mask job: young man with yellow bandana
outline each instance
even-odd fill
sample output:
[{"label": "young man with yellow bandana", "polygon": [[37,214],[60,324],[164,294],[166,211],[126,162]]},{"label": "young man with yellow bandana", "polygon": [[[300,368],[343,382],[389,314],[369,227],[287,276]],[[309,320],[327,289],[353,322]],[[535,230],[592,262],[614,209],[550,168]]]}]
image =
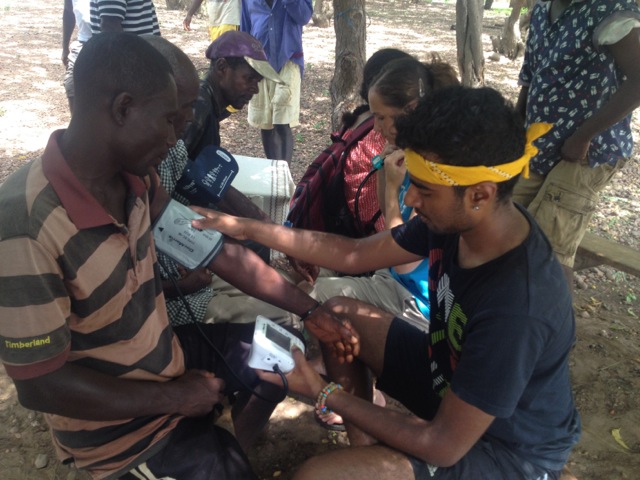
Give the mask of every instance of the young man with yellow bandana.
[{"label": "young man with yellow bandana", "polygon": [[[397,119],[397,145],[403,148],[412,183],[404,200],[418,215],[407,223],[365,239],[349,239],[319,232],[303,231],[210,213],[195,226],[215,228],[238,238],[249,238],[308,262],[353,273],[429,258],[430,333],[426,333],[384,311],[352,298],[336,297],[323,304],[359,333],[359,339],[324,345],[338,356],[324,356],[332,383],[328,384],[297,354],[297,367],[288,376],[290,390],[317,400],[317,408],[336,411],[346,421],[351,447],[308,460],[295,478],[457,479],[526,480],[558,479],[581,429],[571,392],[568,359],[576,334],[570,293],[549,242],[529,214],[511,201],[512,188],[521,175],[527,175],[529,159],[536,151],[529,143],[552,128],[548,125],[535,125],[526,133],[516,111],[496,90],[454,87],[425,98],[407,117]],[[411,416],[379,407],[366,400],[371,391],[366,368],[377,378],[377,388],[397,399],[412,412]],[[277,381],[271,374],[264,374],[261,378]]]}]

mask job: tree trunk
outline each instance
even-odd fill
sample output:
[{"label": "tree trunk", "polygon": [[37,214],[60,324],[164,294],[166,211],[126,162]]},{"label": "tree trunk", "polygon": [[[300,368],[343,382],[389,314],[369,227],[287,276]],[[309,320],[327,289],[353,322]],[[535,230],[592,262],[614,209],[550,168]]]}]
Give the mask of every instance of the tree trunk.
[{"label": "tree trunk", "polygon": [[362,81],[362,74],[366,56],[366,21],[365,0],[333,0],[334,14],[334,27],[336,35],[335,68],[334,75],[330,83],[330,90],[332,102],[332,126],[334,130],[339,127],[342,113],[353,109],[357,103],[358,90]]},{"label": "tree trunk", "polygon": [[457,0],[456,7],[456,30],[457,54],[459,70],[463,85],[471,87],[484,85],[484,55],[481,37],[482,33],[483,7],[483,0]]},{"label": "tree trunk", "polygon": [[314,0],[312,20],[314,26],[321,28],[325,28],[329,27],[332,14],[332,4],[327,0]]},{"label": "tree trunk", "polygon": [[190,0],[165,0],[167,10],[183,10],[187,9],[190,5]]},{"label": "tree trunk", "polygon": [[520,51],[522,50],[521,43],[521,35],[519,25],[520,12],[526,0],[511,0],[512,10],[510,15],[507,19],[504,26],[500,42],[499,53],[503,54],[511,59],[515,59]]}]

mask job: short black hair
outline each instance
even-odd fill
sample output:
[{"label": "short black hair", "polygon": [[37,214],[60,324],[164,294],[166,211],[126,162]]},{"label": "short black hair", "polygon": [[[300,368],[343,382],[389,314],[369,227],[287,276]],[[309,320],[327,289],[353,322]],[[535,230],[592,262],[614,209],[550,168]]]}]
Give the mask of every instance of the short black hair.
[{"label": "short black hair", "polygon": [[139,37],[143,39],[156,49],[169,63],[172,69],[177,84],[181,79],[183,82],[192,77],[197,77],[197,71],[192,61],[181,49],[171,42],[163,37],[152,34],[144,34]]},{"label": "short black hair", "polygon": [[125,91],[140,97],[148,97],[166,88],[174,74],[169,63],[153,46],[135,34],[120,32],[105,32],[93,35],[84,45],[74,65],[75,104],[80,106],[87,102],[91,102],[100,96],[114,96]]},{"label": "short black hair", "polygon": [[[524,152],[526,141],[526,132],[521,118],[511,103],[495,90],[490,88],[472,88],[456,86],[440,90],[420,101],[415,109],[396,121],[397,134],[396,143],[400,148],[409,148],[419,153],[425,154],[429,153],[437,155],[443,164],[462,166],[492,166],[511,162],[521,157]],[[518,177],[499,183],[498,200],[504,199],[511,193]]]}]

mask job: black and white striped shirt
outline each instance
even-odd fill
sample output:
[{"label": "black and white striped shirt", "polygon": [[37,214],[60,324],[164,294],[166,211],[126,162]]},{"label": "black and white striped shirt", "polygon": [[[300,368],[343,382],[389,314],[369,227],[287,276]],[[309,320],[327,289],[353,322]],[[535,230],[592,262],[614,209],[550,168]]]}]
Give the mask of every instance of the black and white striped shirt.
[{"label": "black and white striped shirt", "polygon": [[90,5],[90,17],[92,33],[96,34],[101,32],[101,17],[113,17],[121,20],[123,31],[133,33],[138,35],[147,34],[151,34],[160,35],[160,30],[154,4],[152,0],[91,0]]}]

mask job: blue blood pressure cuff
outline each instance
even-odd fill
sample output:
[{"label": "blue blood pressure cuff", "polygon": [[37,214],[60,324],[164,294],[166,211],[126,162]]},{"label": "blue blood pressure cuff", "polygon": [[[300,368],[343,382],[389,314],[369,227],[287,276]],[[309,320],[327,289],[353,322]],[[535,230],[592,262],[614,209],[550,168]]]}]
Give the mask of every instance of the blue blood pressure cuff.
[{"label": "blue blood pressure cuff", "polygon": [[191,226],[191,221],[203,217],[188,207],[175,200],[171,199],[153,225],[153,233],[156,249],[168,256],[178,263],[189,269],[194,269],[207,266],[220,251],[223,244],[223,235],[215,230],[199,230]]},{"label": "blue blood pressure cuff", "polygon": [[231,184],[239,169],[236,159],[227,151],[219,146],[210,145],[205,147],[194,161],[189,161],[175,187],[176,191],[192,204],[205,207],[209,207],[218,203]]}]

